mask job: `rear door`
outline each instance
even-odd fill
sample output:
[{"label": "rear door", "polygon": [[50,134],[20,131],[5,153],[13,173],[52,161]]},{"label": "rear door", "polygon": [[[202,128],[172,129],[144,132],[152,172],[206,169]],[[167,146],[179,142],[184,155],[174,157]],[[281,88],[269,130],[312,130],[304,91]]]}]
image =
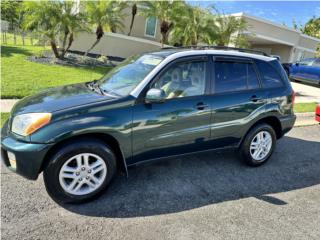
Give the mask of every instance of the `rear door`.
[{"label": "rear door", "polygon": [[258,76],[256,67],[252,59],[228,57],[221,57],[217,56],[212,58],[212,70],[211,81],[212,79],[211,95],[207,97],[211,105],[212,113],[211,136],[212,146],[216,148],[237,145],[243,133],[243,128],[249,121],[257,116],[263,111],[263,107],[266,102],[266,94],[264,90],[262,90]]}]

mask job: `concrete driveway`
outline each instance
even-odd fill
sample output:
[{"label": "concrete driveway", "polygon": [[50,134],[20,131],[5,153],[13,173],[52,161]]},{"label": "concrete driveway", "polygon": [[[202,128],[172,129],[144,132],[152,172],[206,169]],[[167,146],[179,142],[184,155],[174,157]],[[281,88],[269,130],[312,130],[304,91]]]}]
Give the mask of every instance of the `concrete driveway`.
[{"label": "concrete driveway", "polygon": [[289,134],[279,141],[274,155],[266,165],[258,168],[244,166],[231,152],[201,154],[138,167],[131,169],[129,178],[117,177],[110,187],[98,200],[82,205],[69,205],[59,206],[48,197],[42,181],[42,176],[35,182],[26,180],[2,168],[1,173],[1,218],[2,222],[1,229],[2,239],[100,239],[224,239],[320,239],[320,126],[294,128]]},{"label": "concrete driveway", "polygon": [[320,87],[318,87],[313,85],[309,85],[305,83],[291,82],[293,88],[296,93],[296,100],[295,98],[296,103],[317,102],[320,103]]}]

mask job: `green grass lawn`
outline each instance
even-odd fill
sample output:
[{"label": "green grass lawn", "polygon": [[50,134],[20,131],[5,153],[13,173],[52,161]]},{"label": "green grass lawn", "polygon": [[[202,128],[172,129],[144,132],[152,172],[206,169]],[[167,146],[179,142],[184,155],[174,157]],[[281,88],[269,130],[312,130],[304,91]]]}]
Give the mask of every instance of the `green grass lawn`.
[{"label": "green grass lawn", "polygon": [[313,102],[311,103],[296,103],[294,106],[294,112],[298,113],[311,112],[315,112],[315,110],[317,103]]},{"label": "green grass lawn", "polygon": [[0,115],[1,113],[1,128],[5,122],[9,117],[9,114],[11,113],[2,113],[1,111]]},{"label": "green grass lawn", "polygon": [[107,67],[72,67],[53,65],[49,65],[31,62],[26,59],[29,56],[35,55],[45,49],[44,47],[34,46],[23,46],[1,45],[1,98],[21,98],[35,93],[39,91],[50,87],[88,81],[89,80],[98,79],[111,69]]}]

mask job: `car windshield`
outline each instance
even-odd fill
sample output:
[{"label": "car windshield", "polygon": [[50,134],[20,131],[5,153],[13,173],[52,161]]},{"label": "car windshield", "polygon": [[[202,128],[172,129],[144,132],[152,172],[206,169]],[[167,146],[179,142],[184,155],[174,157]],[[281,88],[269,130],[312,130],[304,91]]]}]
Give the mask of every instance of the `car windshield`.
[{"label": "car windshield", "polygon": [[140,55],[131,57],[126,60],[114,68],[99,81],[99,87],[106,93],[114,95],[123,96],[127,96],[146,76],[150,72],[164,59],[162,57],[150,54],[145,55]]}]

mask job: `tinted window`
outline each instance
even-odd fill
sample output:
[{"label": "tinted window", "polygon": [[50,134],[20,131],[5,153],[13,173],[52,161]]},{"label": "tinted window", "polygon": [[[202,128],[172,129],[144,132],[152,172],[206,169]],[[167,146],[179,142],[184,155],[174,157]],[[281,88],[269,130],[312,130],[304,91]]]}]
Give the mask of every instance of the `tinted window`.
[{"label": "tinted window", "polygon": [[216,93],[235,91],[250,89],[258,88],[259,86],[257,76],[253,66],[251,63],[240,62],[222,61],[215,61],[215,80],[214,89]]},{"label": "tinted window", "polygon": [[315,66],[320,67],[320,59],[316,59],[318,60],[314,61],[313,66]]},{"label": "tinted window", "polygon": [[314,61],[314,59],[306,59],[302,60],[298,63],[301,65],[307,66],[311,66]]},{"label": "tinted window", "polygon": [[261,61],[257,61],[257,66],[261,75],[262,81],[262,85],[264,88],[268,88],[279,87],[283,85],[280,75],[278,73],[275,68],[274,68],[268,63]]},{"label": "tinted window", "polygon": [[248,88],[251,89],[259,88],[259,85],[257,75],[252,64],[246,64],[247,68],[248,82]]},{"label": "tinted window", "polygon": [[160,89],[164,90],[167,99],[182,97],[192,96],[203,95],[205,90],[206,74],[206,61],[192,61],[190,62],[182,62],[175,64],[167,69],[160,77],[151,87]]}]

